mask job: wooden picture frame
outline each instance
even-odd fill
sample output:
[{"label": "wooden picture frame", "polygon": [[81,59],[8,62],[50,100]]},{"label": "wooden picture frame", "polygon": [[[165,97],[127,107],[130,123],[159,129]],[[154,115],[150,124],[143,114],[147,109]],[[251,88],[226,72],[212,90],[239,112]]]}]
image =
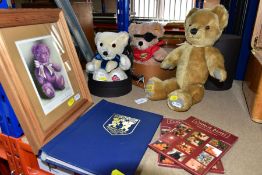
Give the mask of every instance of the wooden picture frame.
[{"label": "wooden picture frame", "polygon": [[0,81],[3,86],[27,138],[35,154],[37,154],[41,147],[48,142],[84,113],[93,103],[90,93],[87,86],[86,80],[74,47],[63,13],[60,9],[16,9],[14,10],[0,10]]}]

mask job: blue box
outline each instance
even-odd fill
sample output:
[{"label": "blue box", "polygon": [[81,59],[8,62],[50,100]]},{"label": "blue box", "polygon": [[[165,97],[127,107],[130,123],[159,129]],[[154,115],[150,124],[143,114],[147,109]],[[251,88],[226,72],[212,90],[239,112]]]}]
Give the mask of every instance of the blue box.
[{"label": "blue box", "polygon": [[19,123],[12,107],[7,97],[3,88],[0,83],[0,125],[2,133],[7,135],[10,136],[17,138],[23,135],[23,131]]}]

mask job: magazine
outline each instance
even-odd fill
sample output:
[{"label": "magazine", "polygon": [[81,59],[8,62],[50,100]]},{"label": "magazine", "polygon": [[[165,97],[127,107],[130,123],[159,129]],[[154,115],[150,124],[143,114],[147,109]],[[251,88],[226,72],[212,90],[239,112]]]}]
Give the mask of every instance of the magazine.
[{"label": "magazine", "polygon": [[162,136],[156,141],[148,145],[153,150],[165,156],[177,164],[184,169],[193,174],[198,175],[203,175],[210,171],[210,170],[234,144],[237,141],[238,137],[208,123],[196,118],[192,116],[185,120],[184,120],[173,129]]},{"label": "magazine", "polygon": [[[161,136],[165,134],[174,128],[178,125],[181,124],[180,120],[173,119],[167,118],[163,118],[160,125],[160,132]],[[170,159],[163,155],[159,154],[158,159],[158,165],[161,166],[173,168],[181,168],[180,166]],[[219,161],[209,170],[213,173],[224,174],[224,168],[222,163],[221,160],[217,160]]]}]

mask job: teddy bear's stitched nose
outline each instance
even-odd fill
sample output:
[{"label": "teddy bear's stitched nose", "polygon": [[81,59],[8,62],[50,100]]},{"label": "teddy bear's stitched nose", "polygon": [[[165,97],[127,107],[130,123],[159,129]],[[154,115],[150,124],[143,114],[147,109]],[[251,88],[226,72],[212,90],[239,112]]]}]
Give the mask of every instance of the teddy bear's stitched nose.
[{"label": "teddy bear's stitched nose", "polygon": [[190,30],[190,33],[194,35],[198,32],[198,29],[196,28],[194,28]]},{"label": "teddy bear's stitched nose", "polygon": [[140,40],[138,43],[139,46],[142,46],[143,44],[142,40],[141,42]]},{"label": "teddy bear's stitched nose", "polygon": [[107,56],[108,54],[107,50],[106,52],[105,50],[103,53],[104,56]]}]

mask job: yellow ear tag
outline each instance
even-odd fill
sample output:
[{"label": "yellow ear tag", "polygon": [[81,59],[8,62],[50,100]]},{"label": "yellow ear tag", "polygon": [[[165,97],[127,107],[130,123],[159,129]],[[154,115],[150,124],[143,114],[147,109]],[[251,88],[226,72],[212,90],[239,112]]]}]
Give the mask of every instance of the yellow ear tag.
[{"label": "yellow ear tag", "polygon": [[175,101],[179,98],[177,97],[179,96],[174,95],[170,96],[169,100],[170,98],[170,101]]},{"label": "yellow ear tag", "polygon": [[73,97],[69,99],[67,103],[69,105],[67,106],[72,106],[73,105],[75,101]]},{"label": "yellow ear tag", "polygon": [[111,174],[112,175],[125,175],[123,173],[116,169],[112,171]]}]

